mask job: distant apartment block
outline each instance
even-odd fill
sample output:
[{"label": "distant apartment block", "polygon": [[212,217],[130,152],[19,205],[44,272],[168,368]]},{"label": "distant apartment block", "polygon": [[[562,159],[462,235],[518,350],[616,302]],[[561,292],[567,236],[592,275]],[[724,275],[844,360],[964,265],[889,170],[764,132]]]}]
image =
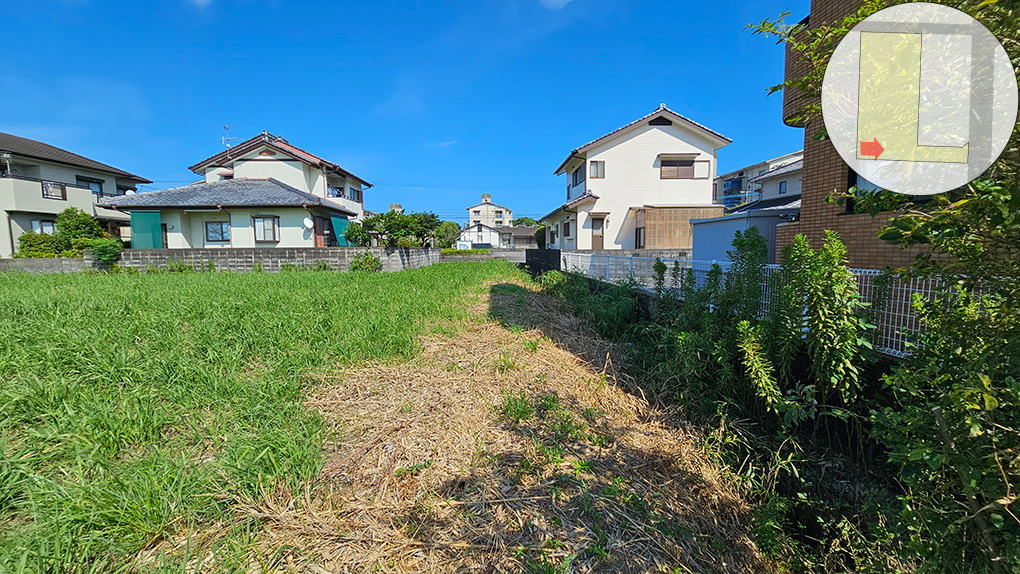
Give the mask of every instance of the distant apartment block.
[{"label": "distant apartment block", "polygon": [[757,179],[781,167],[800,161],[803,157],[803,151],[801,150],[741,168],[716,177],[713,187],[713,198],[715,203],[721,204],[730,209],[762,198],[763,180]]},{"label": "distant apartment block", "polygon": [[507,226],[512,225],[513,213],[511,209],[505,206],[493,203],[491,194],[486,193],[481,195],[481,203],[471,206],[467,208],[469,226],[479,224],[491,227]]}]

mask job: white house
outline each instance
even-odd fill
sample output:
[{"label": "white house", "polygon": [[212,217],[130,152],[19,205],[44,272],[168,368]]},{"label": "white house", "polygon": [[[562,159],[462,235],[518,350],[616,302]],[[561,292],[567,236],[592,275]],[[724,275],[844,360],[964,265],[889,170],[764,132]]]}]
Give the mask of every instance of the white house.
[{"label": "white house", "polygon": [[503,247],[501,234],[499,230],[482,223],[477,223],[468,226],[462,231],[457,241],[458,249],[465,248],[498,248]]},{"label": "white house", "polygon": [[712,203],[717,150],[730,143],[730,139],[669,109],[664,104],[652,113],[573,150],[554,172],[566,176],[566,202],[542,218],[547,230],[547,247],[561,249],[691,248],[690,219],[720,215],[723,207]]},{"label": "white house", "polygon": [[491,227],[507,226],[512,224],[512,209],[492,202],[491,194],[486,193],[481,195],[482,202],[467,208],[468,214],[468,226],[473,225],[482,224]]},{"label": "white house", "polygon": [[761,176],[780,168],[803,160],[803,149],[786,154],[738,169],[719,176],[715,179],[714,192],[715,202],[722,204],[728,209],[763,198],[763,181]]},{"label": "white house", "polygon": [[25,232],[55,233],[55,216],[70,206],[93,215],[107,231],[116,236],[129,224],[126,214],[94,206],[96,202],[104,198],[122,195],[136,189],[137,185],[152,182],[136,175],[42,142],[0,132],[0,257],[9,257],[16,252],[18,238]]},{"label": "white house", "polygon": [[372,185],[339,166],[295,146],[278,136],[263,132],[257,136],[195,164],[190,169],[205,176],[204,181],[182,187],[105,199],[98,205],[131,213],[132,248],[171,248],[263,247],[268,248],[347,246],[344,234],[350,221],[361,221],[365,216],[363,192]]}]

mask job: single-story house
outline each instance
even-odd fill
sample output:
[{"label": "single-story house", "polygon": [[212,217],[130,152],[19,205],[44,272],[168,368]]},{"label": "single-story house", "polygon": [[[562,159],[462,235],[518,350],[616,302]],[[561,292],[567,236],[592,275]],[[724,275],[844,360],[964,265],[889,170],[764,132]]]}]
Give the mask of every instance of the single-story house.
[{"label": "single-story house", "polygon": [[502,247],[500,231],[483,223],[469,225],[462,230],[457,242],[458,249],[463,248],[498,248]]},{"label": "single-story house", "polygon": [[228,179],[150,192],[106,198],[97,205],[129,213],[132,232],[132,248],[168,248],[172,249],[234,247],[255,247],[280,248],[346,246],[344,235],[350,219],[358,215],[355,211],[329,199],[310,194],[273,178],[261,179]]}]

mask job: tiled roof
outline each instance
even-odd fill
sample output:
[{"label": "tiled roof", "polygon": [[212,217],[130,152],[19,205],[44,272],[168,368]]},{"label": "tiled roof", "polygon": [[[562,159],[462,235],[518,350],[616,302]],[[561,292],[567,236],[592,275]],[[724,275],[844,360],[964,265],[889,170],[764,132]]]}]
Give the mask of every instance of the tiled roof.
[{"label": "tiled roof", "polygon": [[727,213],[732,214],[745,213],[749,211],[772,210],[800,209],[800,195],[792,197],[786,196],[774,197],[742,205],[735,208]]},{"label": "tiled roof", "polygon": [[494,228],[501,233],[508,233],[515,237],[522,237],[533,236],[539,227],[540,226],[526,226],[523,225],[519,226],[501,226]]},{"label": "tiled roof", "polygon": [[762,181],[783,175],[797,172],[802,170],[803,166],[803,159],[791,163],[772,170],[750,179],[748,183],[753,183]]},{"label": "tiled roof", "polygon": [[15,155],[79,167],[97,171],[111,173],[124,179],[129,179],[137,183],[152,183],[151,181],[136,175],[51,145],[38,141],[5,133],[0,133],[0,151],[9,152]]},{"label": "tiled roof", "polygon": [[275,148],[296,158],[312,166],[326,169],[356,180],[366,187],[373,187],[373,185],[336,164],[328,161],[295,146],[282,137],[264,131],[258,135],[201,161],[188,168],[193,172],[200,173],[209,166],[220,166],[229,163],[233,157],[243,155],[263,145]]},{"label": "tiled roof", "polygon": [[294,207],[319,206],[351,216],[358,215],[352,211],[328,200],[305,192],[274,179],[232,179],[149,192],[105,198],[100,204],[118,209],[193,208],[250,207]]},{"label": "tiled roof", "polygon": [[662,104],[657,110],[619,128],[589,142],[573,150],[561,164],[553,174],[559,174],[569,161],[578,154],[583,152],[598,144],[615,136],[620,133],[645,121],[649,121],[656,116],[661,115],[671,116],[675,120],[679,121],[706,133],[713,137],[723,141],[727,144],[733,141],[721,134],[674,111]]},{"label": "tiled roof", "polygon": [[538,221],[544,221],[561,210],[568,210],[589,201],[595,201],[599,199],[599,196],[593,194],[586,190],[583,194],[558,207],[540,219]]}]

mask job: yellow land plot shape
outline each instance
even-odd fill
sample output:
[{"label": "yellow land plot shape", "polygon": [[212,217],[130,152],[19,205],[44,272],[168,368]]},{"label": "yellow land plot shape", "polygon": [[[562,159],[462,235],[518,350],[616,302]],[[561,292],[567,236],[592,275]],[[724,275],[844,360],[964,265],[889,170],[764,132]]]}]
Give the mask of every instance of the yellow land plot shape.
[{"label": "yellow land plot shape", "polygon": [[[967,163],[969,147],[929,146],[918,145],[919,133],[919,97],[920,91],[922,34],[863,32],[861,36],[861,48],[859,85],[858,142],[872,142],[877,139],[884,149],[879,153],[882,160],[953,163]],[[863,151],[858,143],[857,155],[858,159],[874,159],[873,148],[866,145]],[[926,132],[939,126],[925,126]]]}]

